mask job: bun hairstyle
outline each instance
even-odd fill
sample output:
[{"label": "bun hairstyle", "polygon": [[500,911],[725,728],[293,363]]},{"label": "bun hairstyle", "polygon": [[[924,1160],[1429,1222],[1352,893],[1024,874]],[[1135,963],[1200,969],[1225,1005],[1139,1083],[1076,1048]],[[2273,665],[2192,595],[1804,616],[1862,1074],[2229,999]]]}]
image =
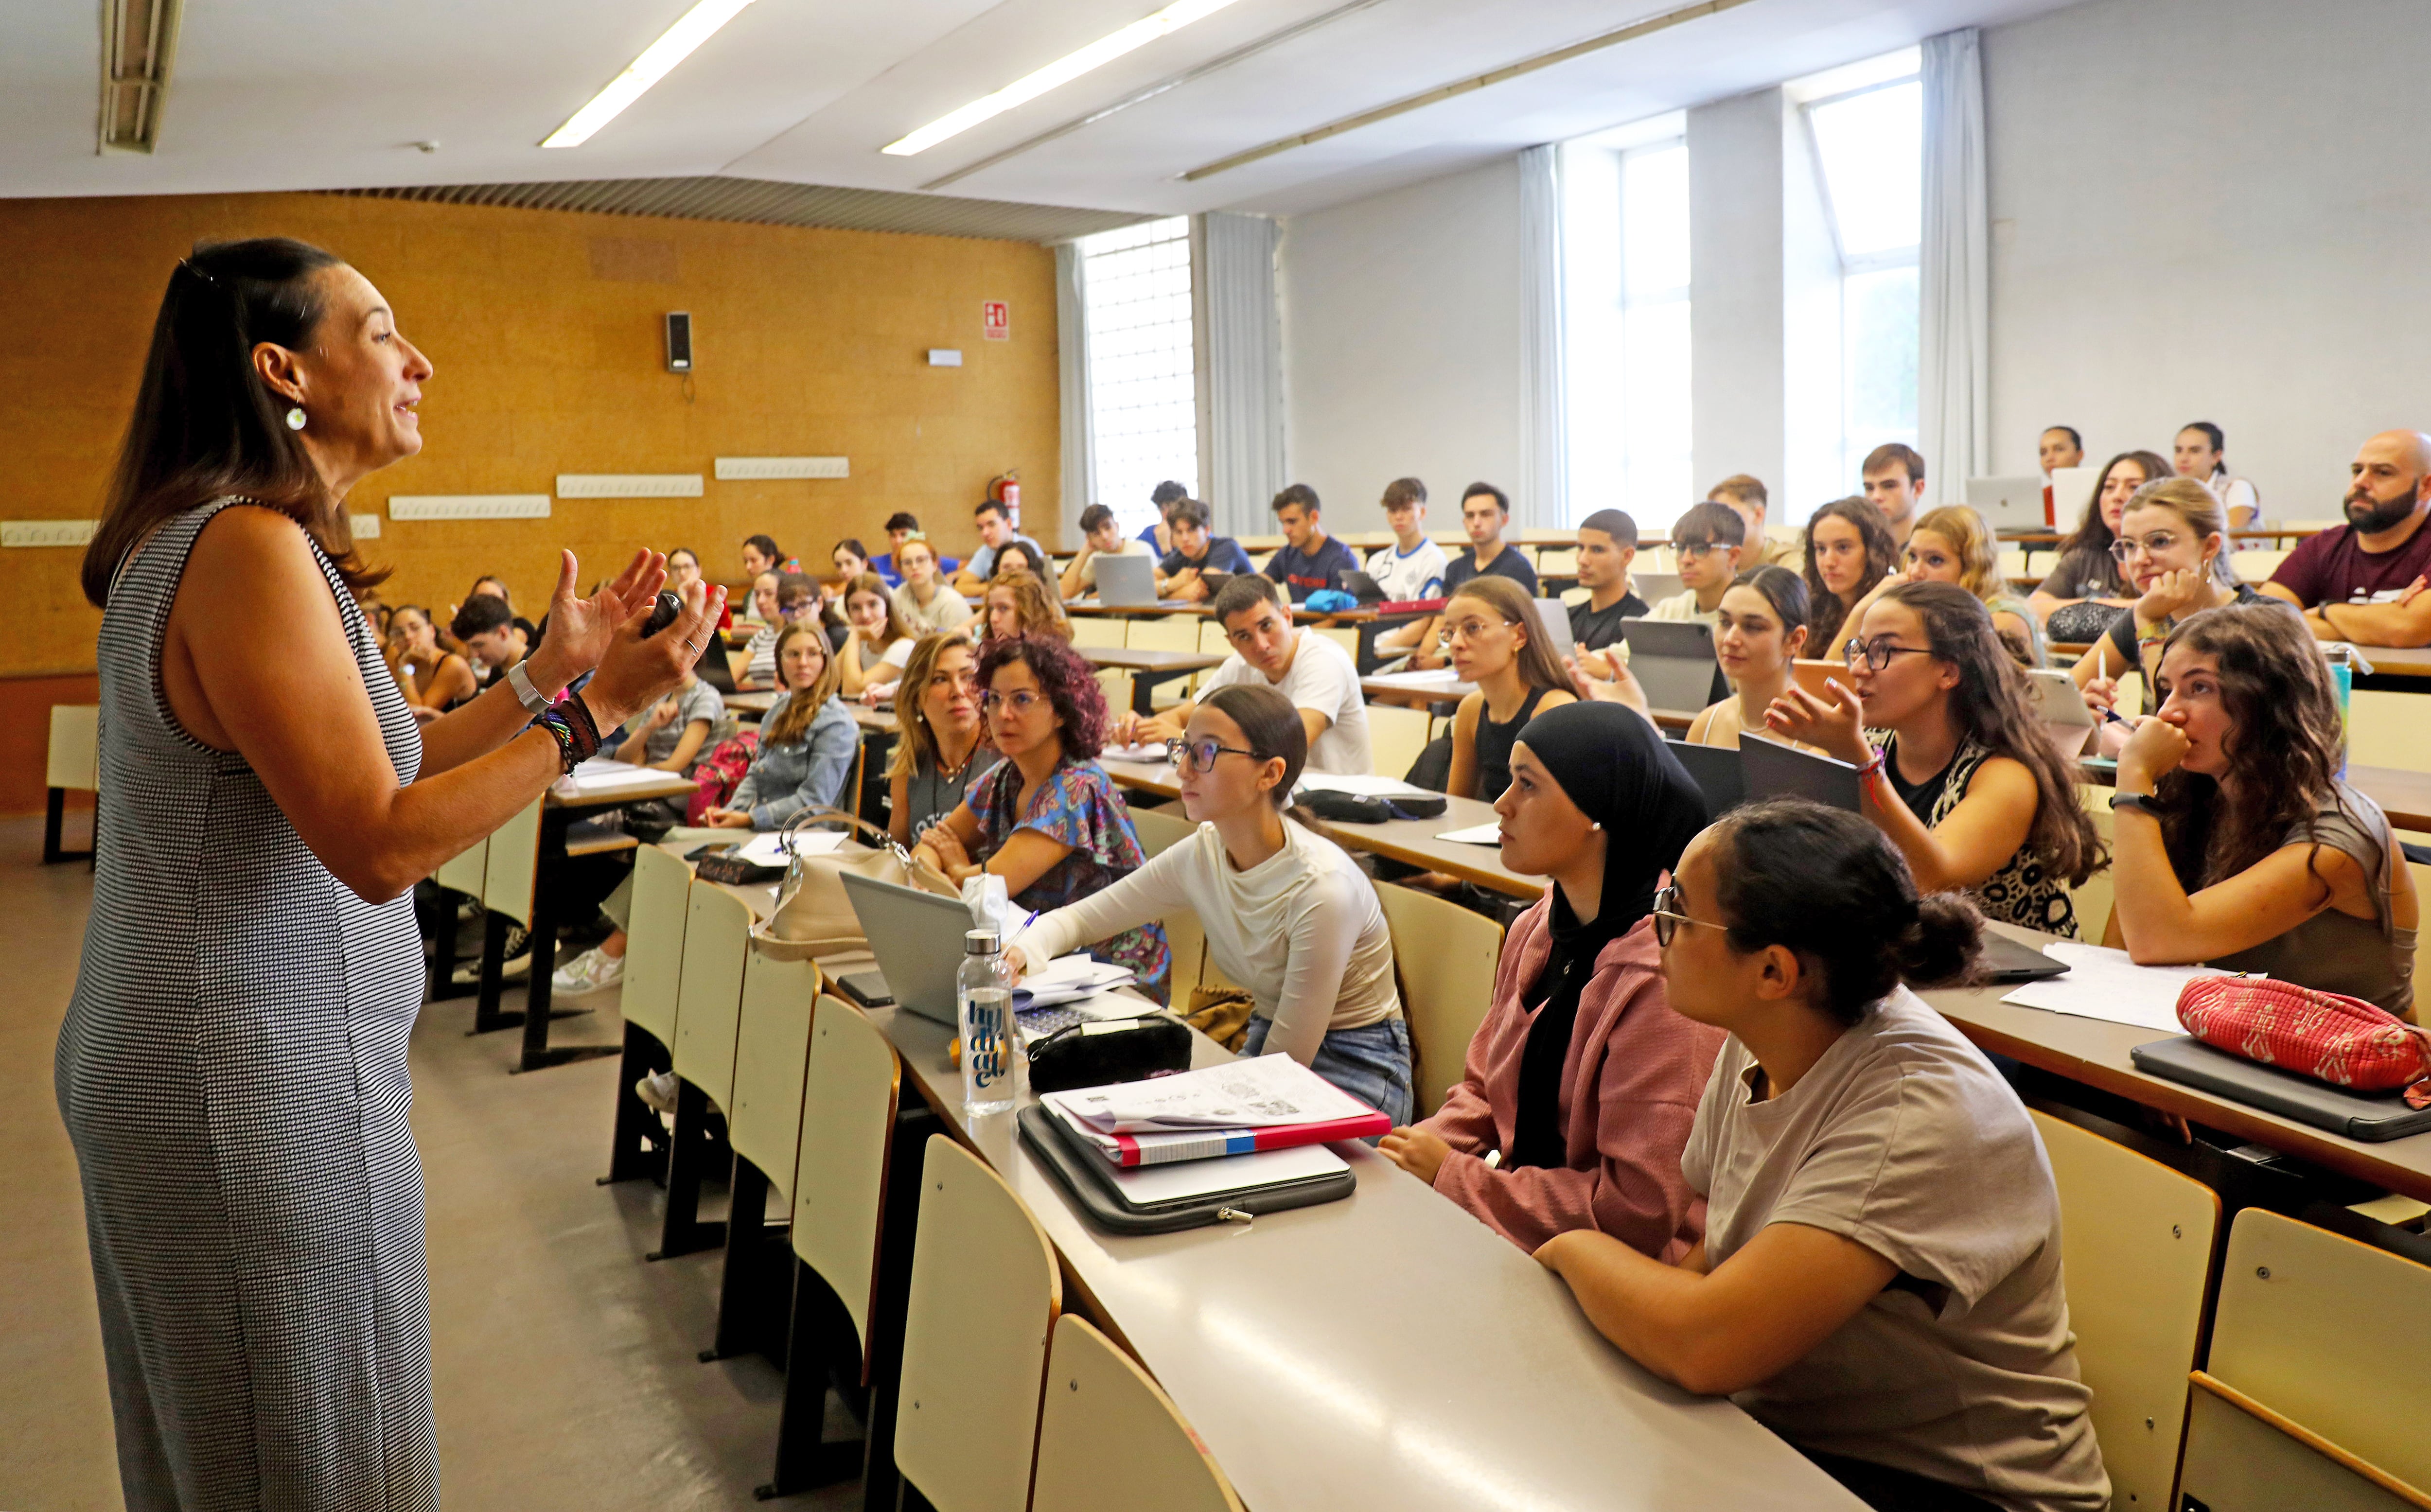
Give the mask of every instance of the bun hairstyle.
[{"label": "bun hairstyle", "polygon": [[1744,954],[1773,945],[1786,946],[1820,984],[1814,1005],[1842,1024],[1857,1024],[1869,1007],[1903,981],[1918,987],[1956,983],[1973,975],[1982,946],[1982,916],[1967,896],[1950,891],[1919,897],[1908,864],[1877,827],[1859,815],[1802,799],[1781,798],[1741,807],[1712,828],[1718,901],[1733,949]]},{"label": "bun hairstyle", "polygon": [[1734,579],[1732,586],[1751,588],[1764,597],[1782,625],[1785,635],[1791,630],[1809,627],[1812,602],[1806,584],[1800,575],[1784,566],[1773,564],[1744,569]]},{"label": "bun hairstyle", "polygon": [[1279,758],[1285,764],[1282,779],[1268,795],[1276,809],[1290,812],[1290,797],[1304,768],[1308,750],[1306,728],[1292,701],[1271,686],[1232,683],[1208,694],[1201,705],[1218,711],[1239,727],[1249,749],[1260,763]]}]

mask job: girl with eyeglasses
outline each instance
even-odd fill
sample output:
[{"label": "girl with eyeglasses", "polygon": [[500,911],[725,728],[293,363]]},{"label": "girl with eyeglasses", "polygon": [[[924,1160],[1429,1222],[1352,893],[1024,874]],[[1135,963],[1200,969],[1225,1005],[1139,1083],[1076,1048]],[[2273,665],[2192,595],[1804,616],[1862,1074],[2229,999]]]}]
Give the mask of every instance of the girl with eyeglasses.
[{"label": "girl with eyeglasses", "polygon": [[1506,935],[1487,1014],[1467,1049],[1464,1078],[1432,1117],[1386,1135],[1381,1151],[1526,1251],[1571,1229],[1598,1230],[1642,1254],[1677,1261],[1700,1237],[1698,1204],[1679,1168],[1695,1105],[1723,1035],[1669,1011],[1657,965],[1651,909],[1657,887],[1706,818],[1703,797],[1649,723],[1614,703],[1586,702],[1551,710],[1528,724],[1513,752],[1513,781],[1497,801],[1502,864],[1552,882]]},{"label": "girl with eyeglasses", "polygon": [[1853,611],[1894,569],[1899,547],[1880,512],[1863,497],[1854,496],[1829,502],[1815,512],[1807,532],[1803,575],[1811,603],[1809,647],[1824,657],[1839,656],[1845,628],[1854,628]]},{"label": "girl with eyeglasses", "polygon": [[1291,818],[1285,809],[1308,756],[1306,729],[1291,700],[1271,687],[1235,683],[1214,690],[1195,706],[1182,735],[1170,744],[1184,812],[1199,828],[1129,876],[1094,895],[1038,917],[1006,955],[1018,973],[1078,946],[1184,909],[1197,916],[1217,968],[1253,999],[1244,1054],[1283,1053],[1400,1123],[1412,1110],[1411,1042],[1398,996],[1391,937],[1372,883],[1339,847]]},{"label": "girl with eyeglasses", "polygon": [[1808,634],[1809,596],[1800,575],[1781,566],[1764,566],[1742,572],[1723,596],[1718,609],[1715,643],[1718,663],[1736,692],[1699,713],[1685,737],[1687,743],[1736,749],[1746,729],[1764,729],[1764,712],[1790,684],[1793,662],[1804,651]]},{"label": "girl with eyeglasses", "polygon": [[1454,717],[1448,794],[1492,801],[1509,785],[1511,749],[1519,731],[1535,714],[1576,700],[1569,679],[1547,647],[1531,596],[1515,581],[1493,576],[1470,579],[1443,609],[1444,645],[1458,679],[1477,686],[1460,701]]},{"label": "girl with eyeglasses", "polygon": [[1706,1202],[1702,1240],[1673,1265],[1603,1234],[1575,1228],[1545,1242],[1535,1258],[1563,1277],[1597,1331],[1646,1369],[1694,1393],[1730,1397],[1873,1507],[1952,1512],[2101,1512],[2110,1494],[2073,1346],[2062,1272],[2059,1202],[2051,1168],[2025,1108],[1983,1054],[1902,983],[1960,979],[1980,949],[1981,920],[1968,900],[1944,891],[1923,895],[1895,848],[1859,816],[1794,799],[1737,809],[1689,844],[1653,916],[1669,1009],[1726,1034],[1684,1147],[1683,1178]]},{"label": "girl with eyeglasses", "polygon": [[[994,766],[998,755],[989,744],[980,710],[975,651],[960,634],[931,634],[915,644],[899,686],[917,691],[917,697],[897,695],[896,714],[899,735],[890,767],[890,833],[897,844],[909,846],[963,803],[971,782]],[[897,560],[912,560],[909,546],[926,547],[926,542],[907,542]]]},{"label": "girl with eyeglasses", "polygon": [[2193,479],[2166,477],[2137,491],[2121,512],[2119,533],[2109,547],[2137,596],[2071,669],[2072,678],[2097,710],[2114,705],[2119,678],[2140,671],[2146,693],[2143,712],[2152,712],[2159,647],[2179,621],[2205,609],[2260,601],[2261,596],[2249,585],[2221,583],[2216,570],[2224,548],[2226,523],[2221,506],[2206,486]]},{"label": "girl with eyeglasses", "polygon": [[[2030,706],[2023,674],[2001,645],[1984,604],[1953,583],[1911,582],[1893,587],[1869,608],[1848,656],[1850,682],[1832,681],[1836,700],[1829,704],[1793,684],[1767,710],[1768,728],[1857,765],[1863,774],[1864,811],[1895,844],[1926,891],[1968,890],[1989,917],[2073,938],[2078,931],[2068,888],[2083,883],[2103,862],[2101,843],[2078,798],[2073,775]],[[1871,728],[1890,732],[1879,751],[1868,743]]]},{"label": "girl with eyeglasses", "polygon": [[[1001,762],[971,783],[965,800],[922,834],[914,853],[958,882],[984,873],[1002,877],[1013,902],[1036,914],[1058,909],[1094,895],[1135,872],[1146,861],[1123,798],[1096,758],[1105,743],[1109,714],[1090,664],[1062,641],[1035,634],[987,641],[979,655],[981,716]],[[1143,991],[1162,1003],[1167,991],[1169,954],[1162,926],[1150,920],[1083,943],[1097,960],[1130,967]]]},{"label": "girl with eyeglasses", "polygon": [[2129,606],[2137,596],[2112,551],[2128,500],[2143,486],[2172,477],[2171,462],[2152,451],[2137,450],[2115,455],[2104,467],[2076,531],[2060,544],[2058,559],[2029,601],[2052,641],[2081,643],[2098,637],[2120,609]]}]

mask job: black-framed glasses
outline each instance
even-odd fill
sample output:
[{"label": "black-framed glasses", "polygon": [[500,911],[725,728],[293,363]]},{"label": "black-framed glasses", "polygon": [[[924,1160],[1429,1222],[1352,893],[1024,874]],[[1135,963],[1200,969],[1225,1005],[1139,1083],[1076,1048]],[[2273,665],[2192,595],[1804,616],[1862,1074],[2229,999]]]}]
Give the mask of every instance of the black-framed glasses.
[{"label": "black-framed glasses", "polygon": [[1224,746],[1213,737],[1203,737],[1196,741],[1178,738],[1167,741],[1166,758],[1170,765],[1180,769],[1186,764],[1201,774],[1213,772],[1218,755],[1225,753],[1238,754],[1256,759],[1257,753],[1249,749]]},{"label": "black-framed glasses", "polygon": [[1674,542],[1675,557],[1700,560],[1720,548],[1721,543],[1713,540]]},{"label": "black-framed glasses", "polygon": [[1931,654],[1931,647],[1907,647],[1897,644],[1892,637],[1885,635],[1867,642],[1852,642],[1844,651],[1844,663],[1853,670],[1862,662],[1871,670],[1878,672],[1886,669],[1894,654]]},{"label": "black-framed glasses", "polygon": [[1677,885],[1660,888],[1655,894],[1650,915],[1653,921],[1653,931],[1658,946],[1667,947],[1671,943],[1681,924],[1716,928],[1724,928],[1720,924],[1696,919],[1680,911],[1681,903]]}]

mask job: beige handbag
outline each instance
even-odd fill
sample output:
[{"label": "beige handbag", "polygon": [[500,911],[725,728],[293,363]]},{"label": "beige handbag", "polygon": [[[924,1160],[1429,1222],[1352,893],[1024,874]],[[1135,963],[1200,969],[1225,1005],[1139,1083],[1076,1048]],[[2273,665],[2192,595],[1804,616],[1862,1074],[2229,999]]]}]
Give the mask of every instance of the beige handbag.
[{"label": "beige handbag", "polygon": [[[754,925],[751,932],[763,954],[776,960],[796,960],[865,949],[868,940],[841,881],[846,872],[959,899],[960,888],[936,869],[915,860],[880,827],[834,809],[806,809],[787,821],[780,832],[780,846],[790,856],[787,874],[779,886],[777,908],[770,917]],[[796,848],[791,840],[797,827],[821,823],[842,823],[869,848],[859,853],[808,853]]]}]

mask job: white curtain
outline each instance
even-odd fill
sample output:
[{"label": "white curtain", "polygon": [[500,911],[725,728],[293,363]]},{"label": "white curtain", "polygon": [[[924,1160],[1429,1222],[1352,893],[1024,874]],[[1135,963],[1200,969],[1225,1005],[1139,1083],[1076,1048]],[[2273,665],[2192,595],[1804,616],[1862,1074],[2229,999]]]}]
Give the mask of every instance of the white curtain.
[{"label": "white curtain", "polygon": [[1274,267],[1279,227],[1268,216],[1210,211],[1202,216],[1206,368],[1208,431],[1200,449],[1207,462],[1207,495],[1219,534],[1268,534],[1272,529],[1267,506],[1284,484],[1283,376]]},{"label": "white curtain", "polygon": [[1926,462],[1930,496],[1940,501],[1964,500],[1967,479],[1987,472],[1990,460],[1988,361],[1988,230],[1985,121],[1978,30],[1970,26],[1930,38],[1922,42],[1923,131],[1920,357],[1920,446]]},{"label": "white curtain", "polygon": [[1515,481],[1517,512],[1523,525],[1555,529],[1568,524],[1566,412],[1563,372],[1564,313],[1558,146],[1548,143],[1519,153],[1522,269],[1521,273],[1520,474]]},{"label": "white curtain", "polygon": [[1081,543],[1080,513],[1096,499],[1094,436],[1085,314],[1086,262],[1077,243],[1065,243],[1055,246],[1061,449],[1061,529],[1064,547],[1077,549]]}]

